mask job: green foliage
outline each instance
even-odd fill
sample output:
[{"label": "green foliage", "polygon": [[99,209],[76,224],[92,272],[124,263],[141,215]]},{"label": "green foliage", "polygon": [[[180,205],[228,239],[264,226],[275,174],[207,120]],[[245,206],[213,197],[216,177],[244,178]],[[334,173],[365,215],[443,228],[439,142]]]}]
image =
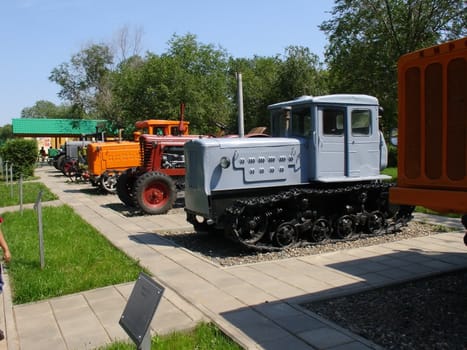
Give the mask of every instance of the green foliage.
[{"label": "green foliage", "polygon": [[184,103],[186,107],[186,118],[190,123],[192,133],[217,134],[222,126],[230,133],[237,133],[237,95],[236,72],[243,73],[244,101],[244,111],[246,131],[255,126],[269,126],[269,115],[266,106],[284,99],[292,99],[304,94],[318,95],[327,92],[327,75],[317,57],[308,48],[293,46],[287,48],[283,56],[265,57],[255,57],[251,59],[233,59],[223,48],[208,44],[200,43],[192,33],[182,36],[175,35],[169,40],[167,51],[160,55],[148,52],[144,57],[134,56],[127,58],[114,67],[110,66],[111,58],[103,46],[93,46],[73,56],[70,63],[65,63],[53,70],[50,79],[63,87],[59,95],[80,111],[80,116],[104,118],[108,120],[117,128],[124,128],[126,137],[130,136],[136,121],[152,118],[159,119],[178,119],[180,104]]},{"label": "green foliage", "polygon": [[4,221],[2,228],[14,257],[9,264],[9,275],[12,287],[14,304],[18,304],[40,300],[87,290],[136,280],[142,268],[122,252],[117,249],[91,226],[77,215],[69,206],[51,207],[42,206],[45,260],[45,269],[40,269],[37,227],[37,213],[32,210],[24,210],[22,216],[19,212],[3,214]]},{"label": "green foliage", "polygon": [[[290,100],[305,95],[319,95],[327,93],[326,74],[317,56],[307,48],[298,46],[291,46],[285,49],[284,55],[273,57],[255,57],[251,59],[231,59],[229,66],[232,73],[241,71],[243,78],[243,89],[245,124],[246,131],[256,126],[269,126],[269,113],[267,109],[268,105],[279,101]],[[232,79],[230,88],[234,97],[237,88],[236,81]],[[236,125],[236,104],[231,124]]]},{"label": "green foliage", "polygon": [[[31,203],[35,203],[35,202],[40,191],[42,190],[42,198],[41,196],[43,202],[57,199],[57,196],[51,192],[43,183],[39,182],[23,182],[23,204]],[[19,185],[17,182],[12,185],[10,184],[0,183],[0,207],[12,206],[20,204],[19,192]],[[13,196],[10,195],[13,193]]]},{"label": "green foliage", "polygon": [[165,119],[178,119],[180,103],[186,103],[186,118],[190,123],[193,132],[205,133],[214,132],[213,121],[226,123],[232,107],[229,97],[227,69],[228,56],[223,49],[209,45],[198,43],[194,35],[189,34],[183,37],[175,36],[169,41],[169,51],[161,55],[149,54],[143,59],[133,58],[121,64],[118,70],[113,76],[113,96],[116,104],[121,112],[123,120],[128,124],[132,124],[136,121],[150,118]]},{"label": "green foliage", "polygon": [[13,138],[12,126],[11,124],[7,124],[2,127],[0,127],[0,146],[4,144],[7,140]]},{"label": "green foliage", "polygon": [[58,95],[63,99],[71,104],[71,109],[72,117],[77,118],[96,114],[99,96],[108,93],[108,82],[107,77],[110,73],[113,62],[113,57],[110,47],[106,45],[97,45],[93,44],[72,56],[70,63],[63,63],[52,70],[49,80],[56,83],[62,87]]},{"label": "green foliage", "polygon": [[[277,81],[279,77],[280,61],[280,57],[260,57],[256,56],[251,59],[235,59],[231,58],[229,64],[231,72],[229,76],[234,77],[236,72],[241,72],[242,76],[245,132],[254,127],[259,126],[269,126],[269,115],[267,107],[271,102],[276,100],[279,94]],[[236,79],[231,79],[229,88],[234,98],[230,121],[228,125],[228,133],[237,133],[237,83]]]},{"label": "green foliage", "polygon": [[329,42],[326,53],[326,58],[329,68],[331,92],[364,93],[377,96],[385,110],[384,121],[385,127],[389,130],[395,126],[397,110],[397,81],[396,66],[398,58],[404,54],[448,39],[467,35],[467,11],[463,0],[364,0],[360,1],[336,0],[331,19],[322,23],[320,27],[328,36]]},{"label": "green foliage", "polygon": [[392,178],[391,182],[396,182],[398,177],[398,169],[395,167],[389,167],[381,171],[382,174],[391,176]]},{"label": "green foliage", "polygon": [[397,147],[392,145],[388,145],[388,166],[391,167],[397,167],[398,161],[398,149]]},{"label": "green foliage", "polygon": [[41,100],[36,102],[34,106],[24,108],[21,112],[21,118],[60,118],[64,119],[66,118],[70,118],[72,114],[71,106],[63,105],[58,106],[49,101]]},{"label": "green foliage", "polygon": [[18,178],[21,173],[25,177],[33,176],[34,168],[38,153],[38,148],[36,140],[24,139],[9,139],[0,149],[0,154],[3,160],[4,161],[8,161],[9,164],[13,164],[13,174],[14,178]]},{"label": "green foliage", "polygon": [[321,64],[317,55],[313,54],[308,48],[297,46],[291,46],[286,49],[285,59],[281,62],[278,82],[280,95],[277,101],[284,100],[290,100],[305,95],[313,95],[317,96],[327,93],[327,85]]},{"label": "green foliage", "polygon": [[[177,332],[164,336],[156,336],[152,338],[151,349],[164,350],[170,350],[174,349],[187,350],[195,349],[200,350],[240,350],[242,348],[223,334],[218,328],[211,324],[201,323],[193,330],[188,332]],[[122,342],[116,342],[116,343],[103,347],[99,348],[99,350],[129,350],[134,349],[134,344]]]},{"label": "green foliage", "polygon": [[[437,215],[446,217],[455,218],[461,218],[461,216],[460,214],[452,213],[443,213],[437,212],[433,210],[424,207],[418,206],[416,206],[415,211],[416,212],[433,215]],[[442,232],[444,231],[439,231],[439,230],[437,231]]]}]

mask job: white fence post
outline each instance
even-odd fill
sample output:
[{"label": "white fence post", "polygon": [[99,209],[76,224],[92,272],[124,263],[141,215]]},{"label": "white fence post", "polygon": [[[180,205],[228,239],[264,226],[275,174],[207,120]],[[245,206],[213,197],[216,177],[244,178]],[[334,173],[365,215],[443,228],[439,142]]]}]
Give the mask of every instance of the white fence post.
[{"label": "white fence post", "polygon": [[35,203],[34,208],[37,212],[38,217],[38,221],[39,243],[39,247],[40,263],[41,269],[44,269],[45,265],[44,249],[43,232],[42,214],[41,201],[42,194],[43,190],[40,190]]}]

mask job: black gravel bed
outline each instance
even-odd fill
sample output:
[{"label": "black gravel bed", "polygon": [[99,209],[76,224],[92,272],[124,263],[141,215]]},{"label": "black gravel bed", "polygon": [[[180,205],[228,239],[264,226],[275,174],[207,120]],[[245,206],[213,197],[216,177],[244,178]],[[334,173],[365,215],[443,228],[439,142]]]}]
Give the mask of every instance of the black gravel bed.
[{"label": "black gravel bed", "polygon": [[439,226],[428,225],[418,222],[412,221],[398,233],[381,236],[367,237],[355,240],[337,242],[285,249],[281,251],[265,252],[260,252],[243,247],[236,243],[224,237],[221,232],[210,233],[198,232],[186,232],[182,233],[164,232],[157,233],[196,254],[198,254],[211,261],[222,266],[231,266],[256,263],[266,261],[317,254],[368,246],[402,240],[415,237],[431,235],[446,231],[446,229]]},{"label": "black gravel bed", "polygon": [[447,349],[467,349],[467,269],[457,271],[394,286],[382,288],[334,299],[301,305],[311,311],[387,349],[399,349],[403,350],[414,349],[434,350]]}]

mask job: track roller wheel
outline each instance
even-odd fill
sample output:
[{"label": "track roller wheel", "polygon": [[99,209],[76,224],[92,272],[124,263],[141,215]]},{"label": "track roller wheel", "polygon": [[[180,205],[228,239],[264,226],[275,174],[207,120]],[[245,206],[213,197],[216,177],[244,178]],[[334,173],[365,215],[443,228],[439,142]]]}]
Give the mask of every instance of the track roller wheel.
[{"label": "track roller wheel", "polygon": [[383,214],[379,211],[374,211],[369,214],[369,215],[367,219],[367,227],[368,233],[379,233],[385,226],[385,219]]},{"label": "track roller wheel", "polygon": [[310,235],[312,240],[315,242],[321,242],[325,240],[330,238],[331,232],[331,228],[327,219],[322,218],[317,220],[316,220],[312,227]]},{"label": "track roller wheel", "polygon": [[238,236],[240,240],[248,245],[254,244],[258,242],[264,236],[267,231],[268,223],[267,217],[260,215],[255,215],[253,216],[242,214],[235,220],[234,226],[236,230]]},{"label": "track roller wheel", "polygon": [[298,233],[296,229],[295,230],[295,225],[291,222],[286,222],[279,225],[273,236],[273,241],[275,245],[279,247],[284,248],[292,246],[297,243],[298,239]]},{"label": "track roller wheel", "polygon": [[344,239],[349,237],[353,232],[355,227],[354,222],[354,221],[351,215],[343,215],[337,220],[336,229],[336,234],[340,239]]}]

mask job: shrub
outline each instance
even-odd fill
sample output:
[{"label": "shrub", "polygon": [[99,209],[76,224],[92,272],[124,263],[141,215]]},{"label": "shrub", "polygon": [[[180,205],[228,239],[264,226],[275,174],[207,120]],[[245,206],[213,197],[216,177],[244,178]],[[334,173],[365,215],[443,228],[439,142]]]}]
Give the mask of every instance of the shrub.
[{"label": "shrub", "polygon": [[8,161],[9,164],[13,164],[13,172],[14,178],[18,178],[21,173],[26,177],[34,175],[34,168],[38,152],[37,142],[35,140],[27,139],[10,139],[1,147],[0,152],[3,161]]},{"label": "shrub", "polygon": [[398,150],[396,146],[390,145],[388,147],[388,167],[397,167],[398,161]]}]

